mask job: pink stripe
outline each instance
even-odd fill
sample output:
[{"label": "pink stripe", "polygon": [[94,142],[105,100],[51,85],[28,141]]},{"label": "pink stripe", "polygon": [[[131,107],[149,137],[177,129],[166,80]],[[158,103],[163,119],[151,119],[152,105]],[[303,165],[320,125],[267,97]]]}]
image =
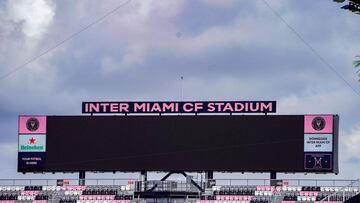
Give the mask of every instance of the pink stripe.
[{"label": "pink stripe", "polygon": [[[45,134],[46,132],[46,116],[20,116],[19,119],[19,134]],[[33,131],[28,130],[28,129],[26,126],[27,121],[31,118],[34,118],[38,120],[39,122],[39,126],[37,130]]]}]

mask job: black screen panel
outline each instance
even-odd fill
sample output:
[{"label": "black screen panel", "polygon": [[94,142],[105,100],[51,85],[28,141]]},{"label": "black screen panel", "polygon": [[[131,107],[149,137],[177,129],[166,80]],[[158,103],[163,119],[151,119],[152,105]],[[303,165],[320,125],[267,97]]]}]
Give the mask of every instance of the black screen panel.
[{"label": "black screen panel", "polygon": [[47,116],[46,161],[45,171],[77,171],[81,170],[92,171],[205,171],[209,170],[220,171],[259,171],[297,172],[304,171],[304,116],[219,116],[205,115],[203,116]]}]

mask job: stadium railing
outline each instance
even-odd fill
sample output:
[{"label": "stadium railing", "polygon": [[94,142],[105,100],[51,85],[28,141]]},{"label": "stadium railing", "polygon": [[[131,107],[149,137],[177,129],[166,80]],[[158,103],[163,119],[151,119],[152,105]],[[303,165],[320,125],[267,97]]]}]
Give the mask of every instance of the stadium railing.
[{"label": "stadium railing", "polygon": [[[324,186],[341,187],[350,185],[357,186],[356,184],[360,180],[346,179],[286,179],[287,185],[292,186]],[[18,186],[25,185],[55,185],[60,178],[58,179],[0,179],[0,185]],[[270,179],[215,179],[218,186],[247,185],[251,186],[264,185],[270,185]],[[139,179],[133,178],[101,178],[101,179],[90,178],[86,180],[86,185],[122,185],[127,184],[130,182],[134,183],[135,181],[139,181]],[[67,178],[63,178],[69,181],[69,185],[78,185],[79,179]]]}]

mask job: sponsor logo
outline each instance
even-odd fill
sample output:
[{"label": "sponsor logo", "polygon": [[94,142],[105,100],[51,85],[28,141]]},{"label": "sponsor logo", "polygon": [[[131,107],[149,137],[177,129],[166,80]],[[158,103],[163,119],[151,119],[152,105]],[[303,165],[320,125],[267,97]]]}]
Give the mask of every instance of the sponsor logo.
[{"label": "sponsor logo", "polygon": [[32,137],[30,138],[28,143],[31,144],[36,144],[36,139]]},{"label": "sponsor logo", "polygon": [[325,128],[326,122],[324,118],[320,117],[315,117],[312,121],[312,126],[314,130],[319,131],[323,130]]},{"label": "sponsor logo", "polygon": [[22,151],[40,151],[44,149],[44,146],[40,145],[39,146],[37,145],[32,146],[26,145],[21,145],[20,148]]},{"label": "sponsor logo", "polygon": [[44,146],[42,145],[36,145],[36,139],[33,137],[31,137],[28,141],[28,145],[21,145],[20,148],[21,150],[26,151],[40,151],[38,150],[42,151],[44,148]]},{"label": "sponsor logo", "polygon": [[44,135],[34,135],[31,134],[27,135],[21,135],[19,138],[19,151],[22,152],[45,152],[46,144],[46,140]]},{"label": "sponsor logo", "polygon": [[33,131],[32,132],[37,130],[38,129],[40,124],[38,119],[36,118],[29,118],[26,123],[26,127],[29,131]]},{"label": "sponsor logo", "polygon": [[333,150],[333,135],[331,134],[318,134],[312,133],[314,134],[304,134],[304,151],[307,152],[332,152]]}]

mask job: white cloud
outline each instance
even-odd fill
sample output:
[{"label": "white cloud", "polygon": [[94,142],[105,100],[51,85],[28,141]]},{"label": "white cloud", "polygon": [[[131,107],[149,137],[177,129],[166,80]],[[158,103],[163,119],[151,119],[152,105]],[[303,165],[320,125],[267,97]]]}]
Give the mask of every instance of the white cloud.
[{"label": "white cloud", "polygon": [[186,38],[182,41],[178,41],[173,48],[181,50],[185,52],[191,51],[191,53],[203,51],[231,45],[239,45],[243,44],[244,45],[249,43],[253,41],[255,36],[247,27],[246,25],[234,25],[230,26],[217,26],[209,28],[204,31],[198,35],[194,37],[190,38]]},{"label": "white cloud", "polygon": [[352,128],[349,132],[345,132],[344,139],[345,152],[348,158],[353,158],[359,161],[360,161],[360,156],[359,158],[360,150],[360,125],[356,125],[356,126]]},{"label": "white cloud", "polygon": [[110,56],[106,56],[102,57],[101,62],[101,72],[104,76],[113,74],[118,73],[122,73],[130,68],[129,65],[135,64],[141,61],[143,59],[136,60],[136,55],[132,56],[131,57],[131,53],[125,55],[122,61]]},{"label": "white cloud", "polygon": [[202,3],[212,6],[217,7],[229,7],[233,5],[235,2],[236,4],[236,0],[201,0]]},{"label": "white cloud", "polygon": [[28,37],[33,38],[39,38],[46,32],[48,27],[52,21],[55,14],[55,5],[51,1],[39,0],[15,1],[9,0],[7,6],[7,12],[8,10],[7,18],[12,21],[16,23],[22,24],[22,30],[24,34]]},{"label": "white cloud", "polygon": [[17,144],[15,143],[0,143],[0,152],[1,150],[0,156],[0,160],[3,159],[13,160],[14,159],[18,156],[16,155],[17,151]]},{"label": "white cloud", "polygon": [[350,90],[345,87],[338,88],[333,90],[329,90],[317,92],[306,93],[296,92],[299,94],[291,94],[280,99],[279,100],[278,111],[281,113],[291,114],[312,113],[331,113],[335,114],[342,113],[354,113],[353,107],[359,100],[357,96]]},{"label": "white cloud", "polygon": [[141,64],[143,63],[146,55],[146,47],[139,45],[133,44],[135,45],[130,45],[126,50],[124,55],[123,56],[121,63],[122,66],[128,66],[132,65]]},{"label": "white cloud", "polygon": [[[34,57],[44,50],[44,49],[49,47],[42,43],[45,35],[47,34],[55,14],[55,5],[52,1],[38,0],[16,1],[9,0],[4,3],[4,6],[0,8],[0,61],[3,65],[0,70],[0,74],[3,75],[14,70],[23,63],[29,61],[29,59]],[[52,55],[48,53],[47,55],[27,66],[27,68],[34,68],[36,73],[39,69],[45,70],[49,66],[48,62]],[[32,78],[34,75],[28,75],[24,78]],[[24,77],[19,80],[23,81]]]},{"label": "white cloud", "polygon": [[111,57],[107,56],[104,56],[101,60],[101,69],[102,73],[106,75],[107,74],[113,73],[114,72],[118,69],[120,69],[120,64]]}]

